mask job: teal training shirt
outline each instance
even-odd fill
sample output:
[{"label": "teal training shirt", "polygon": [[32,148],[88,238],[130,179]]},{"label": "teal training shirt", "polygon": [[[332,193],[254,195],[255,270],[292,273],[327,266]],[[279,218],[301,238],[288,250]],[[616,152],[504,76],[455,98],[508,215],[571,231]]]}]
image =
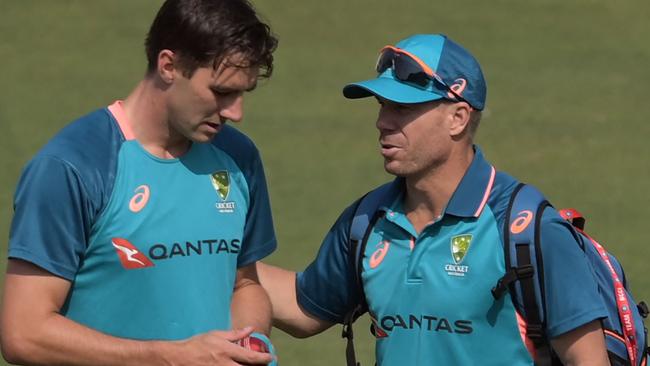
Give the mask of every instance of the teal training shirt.
[{"label": "teal training shirt", "polygon": [[107,334],[132,339],[184,339],[203,332],[231,327],[230,306],[237,269],[261,259],[272,252],[276,245],[263,170],[258,153],[251,141],[236,130],[225,126],[212,143],[193,143],[187,153],[177,159],[160,159],[147,152],[131,135],[120,104],[116,103],[107,109],[97,111],[71,124],[55,137],[26,167],[18,187],[15,200],[16,212],[12,224],[9,257],[28,261],[72,282],[69,296],[61,311],[64,316]]},{"label": "teal training shirt", "polygon": [[[370,314],[376,330],[376,359],[380,366],[417,365],[532,365],[531,345],[525,334],[524,319],[519,316],[510,296],[494,299],[490,290],[505,272],[504,251],[502,241],[505,211],[516,180],[495,170],[484,158],[480,150],[475,148],[475,157],[440,218],[431,223],[418,235],[402,209],[402,193],[394,197],[391,204],[380,209],[384,214],[373,227],[364,253],[362,279]],[[547,209],[543,215],[541,232],[543,247],[545,274],[545,295],[548,317],[547,334],[554,337],[606,315],[592,271],[569,226],[553,209]],[[299,304],[316,317],[333,322],[342,322],[343,318],[360,300],[349,255],[348,236],[354,208],[353,204],[343,212],[326,237],[315,261],[303,272],[298,274],[297,287]],[[403,192],[403,180],[397,179],[393,184],[400,185],[396,192]]]}]

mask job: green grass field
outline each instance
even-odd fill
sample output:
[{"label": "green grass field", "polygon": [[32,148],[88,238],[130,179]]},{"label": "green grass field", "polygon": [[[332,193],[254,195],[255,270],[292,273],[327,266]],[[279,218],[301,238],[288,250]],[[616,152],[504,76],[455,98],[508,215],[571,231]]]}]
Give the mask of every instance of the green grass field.
[{"label": "green grass field", "polygon": [[[599,0],[508,0],[443,2],[439,1],[335,0],[326,1],[256,0],[256,5],[280,38],[275,75],[246,100],[246,117],[240,127],[255,139],[265,162],[280,248],[267,261],[292,269],[301,270],[311,261],[325,233],[343,208],[359,195],[389,178],[383,171],[374,127],[377,105],[373,100],[349,101],[340,96],[344,83],[371,77],[378,49],[413,33],[445,33],[472,50],[481,62],[488,84],[487,107],[477,140],[496,167],[540,187],[557,207],[574,206],[588,217],[587,229],[622,261],[637,298],[650,300],[650,281],[646,265],[650,252],[644,235],[650,213],[650,143],[650,107],[645,89],[650,81],[650,3],[646,0],[611,1]],[[97,1],[79,0],[0,0],[0,124],[4,137],[0,146],[0,241],[3,273],[12,207],[12,195],[22,167],[53,134],[73,118],[124,97],[143,75],[145,64],[142,39],[161,1],[129,0]],[[277,330],[273,335],[283,366],[344,364],[344,342],[339,339],[339,326],[322,335],[306,340],[294,340]],[[375,357],[365,318],[357,325],[358,347],[365,365],[371,365]]]}]

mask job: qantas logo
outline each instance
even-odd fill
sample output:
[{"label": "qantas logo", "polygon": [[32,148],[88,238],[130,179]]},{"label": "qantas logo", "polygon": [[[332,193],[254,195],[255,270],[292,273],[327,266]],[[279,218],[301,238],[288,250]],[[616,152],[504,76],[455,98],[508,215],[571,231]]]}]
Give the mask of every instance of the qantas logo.
[{"label": "qantas logo", "polygon": [[163,243],[157,243],[150,246],[148,250],[148,256],[143,253],[126,239],[120,238],[112,238],[111,243],[115,249],[122,264],[125,269],[136,269],[150,267],[154,266],[153,261],[176,259],[180,257],[200,256],[204,255],[239,254],[241,247],[241,239],[209,239],[193,241],[176,242],[170,245]]},{"label": "qantas logo", "polygon": [[379,326],[377,321],[374,315],[371,314],[370,317],[372,323],[371,326],[371,333],[377,338],[384,338],[388,337],[388,334]]},{"label": "qantas logo", "polygon": [[125,269],[136,269],[150,267],[154,266],[153,262],[137,249],[135,246],[125,239],[119,238],[112,238],[112,244],[115,249],[122,264]]},{"label": "qantas logo", "polygon": [[172,259],[175,257],[183,257],[207,255],[232,254],[238,254],[241,248],[241,241],[238,239],[204,239],[206,240],[189,241],[167,245],[163,243],[154,244],[149,250],[149,257],[155,260],[161,260]]},{"label": "qantas logo", "polygon": [[410,314],[402,316],[398,314],[393,316],[390,315],[381,317],[377,328],[381,329],[386,336],[395,329],[410,330],[423,330],[440,333],[459,334],[471,334],[473,330],[472,320],[454,320],[428,315],[420,315]]}]

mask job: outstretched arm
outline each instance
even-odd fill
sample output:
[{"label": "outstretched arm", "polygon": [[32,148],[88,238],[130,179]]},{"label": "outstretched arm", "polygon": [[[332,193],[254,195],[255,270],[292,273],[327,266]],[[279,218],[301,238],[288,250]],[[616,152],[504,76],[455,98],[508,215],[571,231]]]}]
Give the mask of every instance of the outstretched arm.
[{"label": "outstretched arm", "polygon": [[333,325],[333,323],[316,318],[302,309],[298,304],[296,292],[296,273],[274,266],[258,262],[257,266],[257,270],[260,282],[269,295],[272,304],[273,312],[273,325],[295,337],[302,338],[308,337],[324,331]]},{"label": "outstretched arm", "polygon": [[28,262],[9,259],[5,281],[0,330],[1,345],[4,358],[11,363],[35,365],[195,365],[235,365],[239,363],[264,364],[271,362],[271,355],[251,351],[238,346],[232,342],[245,337],[252,332],[252,328],[234,331],[216,331],[203,334],[181,341],[139,341],[113,337],[91,329],[64,317],[59,313],[70,288],[70,282],[54,275]]}]

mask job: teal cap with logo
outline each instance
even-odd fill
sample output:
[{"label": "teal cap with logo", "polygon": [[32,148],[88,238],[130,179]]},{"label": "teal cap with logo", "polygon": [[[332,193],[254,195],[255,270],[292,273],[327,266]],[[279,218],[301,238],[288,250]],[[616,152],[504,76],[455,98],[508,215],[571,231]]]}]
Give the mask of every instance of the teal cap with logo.
[{"label": "teal cap with logo", "polygon": [[387,46],[382,49],[375,69],[379,74],[376,78],[349,84],[343,88],[343,96],[352,99],[376,96],[398,103],[410,104],[427,102],[442,99],[454,101],[464,101],[477,110],[484,110],[486,95],[486,83],[478,61],[470,52],[443,34],[423,34],[411,36],[399,42],[394,46]]}]

